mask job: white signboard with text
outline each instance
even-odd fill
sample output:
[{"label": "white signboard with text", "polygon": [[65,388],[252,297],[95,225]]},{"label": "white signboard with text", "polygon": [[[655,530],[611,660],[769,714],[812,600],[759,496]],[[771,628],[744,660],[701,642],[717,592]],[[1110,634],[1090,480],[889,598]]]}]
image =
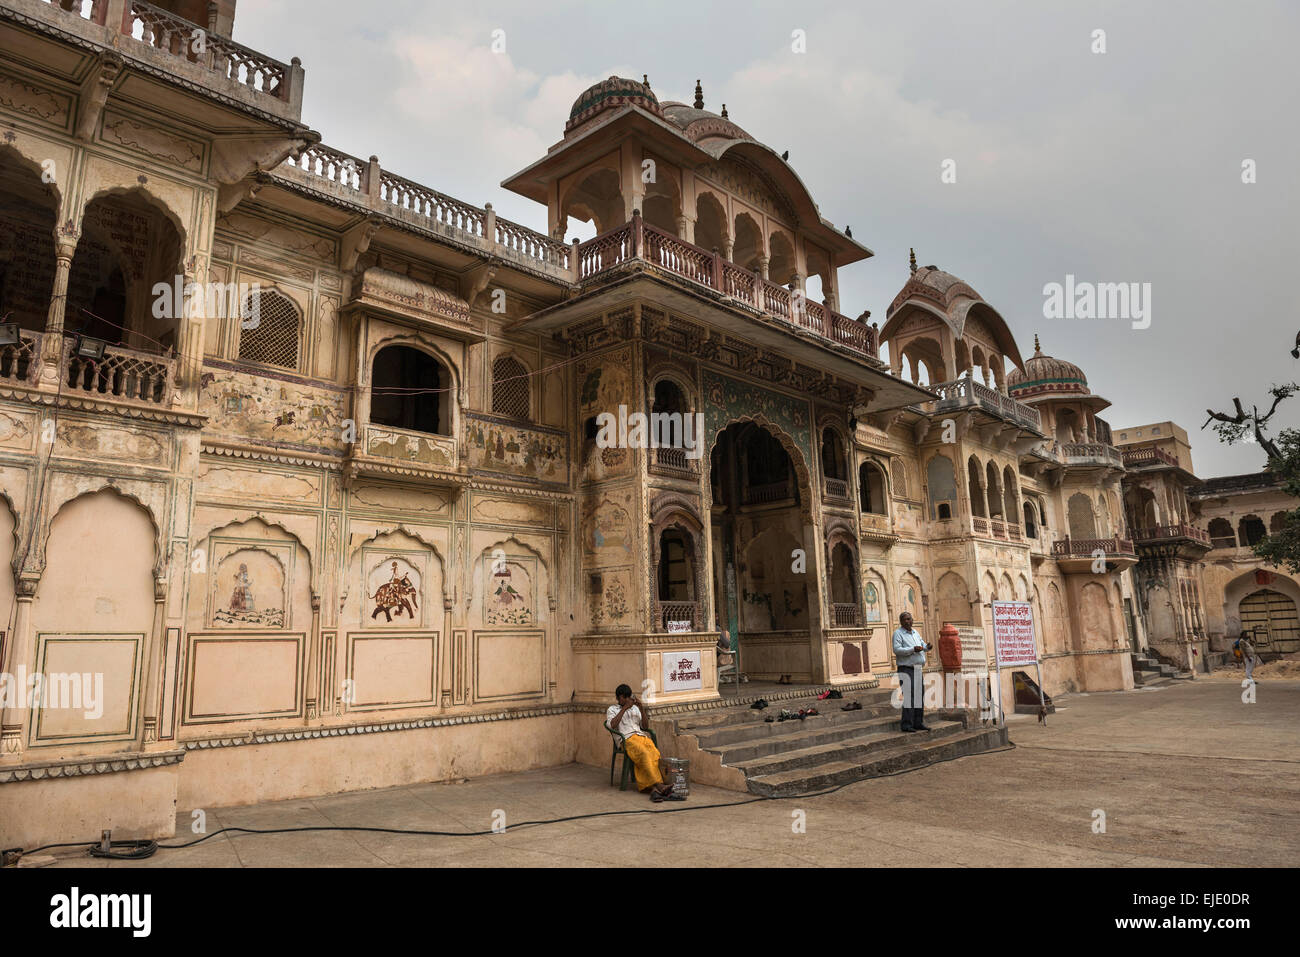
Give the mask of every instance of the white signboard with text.
[{"label": "white signboard with text", "polygon": [[993,601],[992,606],[992,617],[998,663],[999,667],[1037,664],[1037,653],[1032,606],[1028,602],[1010,601]]},{"label": "white signboard with text", "polygon": [[702,652],[698,650],[664,652],[662,656],[663,670],[662,690],[666,692],[702,689]]}]

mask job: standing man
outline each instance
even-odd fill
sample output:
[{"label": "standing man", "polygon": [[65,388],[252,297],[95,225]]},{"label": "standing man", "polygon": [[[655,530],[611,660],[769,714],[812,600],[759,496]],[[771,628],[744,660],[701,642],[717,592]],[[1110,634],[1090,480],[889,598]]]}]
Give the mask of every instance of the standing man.
[{"label": "standing man", "polygon": [[1259,660],[1256,654],[1254,645],[1249,638],[1249,633],[1242,632],[1239,639],[1239,645],[1241,652],[1247,680],[1253,681],[1253,671]]},{"label": "standing man", "polygon": [[902,700],[901,730],[905,732],[924,731],[930,730],[923,724],[923,670],[925,663],[925,652],[932,649],[932,645],[925,643],[919,634],[912,629],[913,617],[909,612],[903,612],[900,616],[900,627],[893,633],[892,648],[897,662]]}]

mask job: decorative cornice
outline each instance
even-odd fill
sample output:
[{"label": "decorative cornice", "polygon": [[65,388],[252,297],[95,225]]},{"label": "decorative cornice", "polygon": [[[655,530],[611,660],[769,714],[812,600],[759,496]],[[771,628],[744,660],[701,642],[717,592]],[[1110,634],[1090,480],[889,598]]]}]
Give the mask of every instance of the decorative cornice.
[{"label": "decorative cornice", "polygon": [[342,471],[343,459],[336,457],[306,453],[291,454],[263,451],[247,447],[231,445],[212,439],[205,439],[201,444],[201,453],[227,457],[265,461],[288,465],[314,467],[329,471]]},{"label": "decorative cornice", "polygon": [[184,749],[155,752],[138,752],[97,757],[87,757],[51,762],[10,766],[0,766],[0,784],[58,778],[67,778],[150,769],[181,764],[184,758]]}]

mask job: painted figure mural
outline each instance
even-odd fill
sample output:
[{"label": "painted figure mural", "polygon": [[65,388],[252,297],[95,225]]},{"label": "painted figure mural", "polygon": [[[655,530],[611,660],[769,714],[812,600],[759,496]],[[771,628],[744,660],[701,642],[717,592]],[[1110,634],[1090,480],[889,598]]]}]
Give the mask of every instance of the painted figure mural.
[{"label": "painted figure mural", "polygon": [[415,619],[415,608],[419,606],[416,597],[417,589],[411,581],[409,573],[399,575],[397,561],[391,562],[392,576],[391,580],[377,588],[372,598],[376,603],[371,616],[373,620],[383,611],[387,622],[391,622],[393,613],[401,614],[404,609],[413,623]]}]

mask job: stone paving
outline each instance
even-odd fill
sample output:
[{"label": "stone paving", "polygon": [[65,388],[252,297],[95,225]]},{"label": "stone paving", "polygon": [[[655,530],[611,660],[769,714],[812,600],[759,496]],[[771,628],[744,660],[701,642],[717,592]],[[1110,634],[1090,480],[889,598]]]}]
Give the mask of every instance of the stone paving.
[{"label": "stone paving", "polygon": [[[351,825],[455,831],[489,830],[499,809],[507,824],[613,811],[643,812],[524,827],[482,836],[445,837],[322,831],[274,835],[224,834],[185,850],[162,850],[144,862],[110,862],[76,855],[51,866],[99,867],[560,866],[595,867],[630,861],[642,866],[1001,866],[1295,866],[1300,857],[1300,680],[1260,681],[1257,704],[1244,704],[1236,681],[1186,681],[1139,691],[1067,696],[1043,727],[1030,715],[1010,719],[1013,750],[967,757],[898,776],[860,782],[823,796],[769,801],[715,788],[693,787],[689,802],[651,805],[643,796],[608,786],[608,769],[575,765],[448,784],[429,784],[207,811],[208,832],[227,826],[274,828]],[[170,844],[192,839],[189,809],[178,809],[178,836]],[[1096,810],[1105,811],[1106,833],[1093,833]],[[739,807],[704,807],[752,800]]]}]

